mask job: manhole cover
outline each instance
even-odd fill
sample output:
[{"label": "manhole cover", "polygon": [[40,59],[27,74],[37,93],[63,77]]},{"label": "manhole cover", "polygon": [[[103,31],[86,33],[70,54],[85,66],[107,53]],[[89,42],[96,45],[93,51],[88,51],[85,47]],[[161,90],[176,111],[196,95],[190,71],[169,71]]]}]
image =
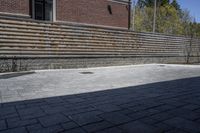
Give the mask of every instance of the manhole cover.
[{"label": "manhole cover", "polygon": [[79,72],[82,74],[93,74],[93,72]]},{"label": "manhole cover", "polygon": [[161,67],[165,67],[165,65],[158,65]]}]

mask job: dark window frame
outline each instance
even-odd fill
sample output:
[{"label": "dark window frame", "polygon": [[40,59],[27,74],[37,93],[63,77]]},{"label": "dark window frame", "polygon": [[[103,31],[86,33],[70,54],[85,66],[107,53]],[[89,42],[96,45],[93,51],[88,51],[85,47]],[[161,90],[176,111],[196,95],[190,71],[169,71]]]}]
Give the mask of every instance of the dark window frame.
[{"label": "dark window frame", "polygon": [[[54,19],[54,11],[53,7],[54,9],[53,0],[52,0],[51,7],[52,5],[51,9],[52,7],[51,13],[52,11],[51,16],[48,20],[46,17],[47,9],[46,11],[47,6],[46,8],[47,2],[47,0],[32,0],[31,2],[32,18],[34,18],[36,20],[49,21],[53,21]],[[37,13],[37,8],[36,3],[39,2],[37,3],[41,2],[42,6],[42,10],[44,10],[40,13],[42,13],[42,19],[38,19],[37,16],[38,11]]]}]

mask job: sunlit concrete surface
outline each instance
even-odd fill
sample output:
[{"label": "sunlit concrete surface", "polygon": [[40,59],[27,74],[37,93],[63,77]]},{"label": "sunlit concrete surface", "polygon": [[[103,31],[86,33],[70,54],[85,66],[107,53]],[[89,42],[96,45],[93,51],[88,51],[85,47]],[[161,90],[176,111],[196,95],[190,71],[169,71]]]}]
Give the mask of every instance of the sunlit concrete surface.
[{"label": "sunlit concrete surface", "polygon": [[57,96],[83,93],[88,92],[92,92],[111,89],[115,89],[123,87],[133,86],[163,81],[192,77],[200,76],[200,66],[194,65],[175,65],[151,64],[149,65],[121,66],[117,67],[109,67],[95,68],[79,69],[57,70],[49,70],[35,71],[35,73],[27,74],[26,73],[19,76],[12,75],[0,77],[0,86],[1,102],[9,102],[19,100],[25,100],[38,98],[42,97]]},{"label": "sunlit concrete surface", "polygon": [[104,132],[151,133],[192,132],[190,133],[200,132],[200,65],[177,65],[155,64],[147,65],[123,66],[95,68],[79,69],[57,70],[45,70],[19,74],[0,74],[0,132],[6,132],[76,132]]}]

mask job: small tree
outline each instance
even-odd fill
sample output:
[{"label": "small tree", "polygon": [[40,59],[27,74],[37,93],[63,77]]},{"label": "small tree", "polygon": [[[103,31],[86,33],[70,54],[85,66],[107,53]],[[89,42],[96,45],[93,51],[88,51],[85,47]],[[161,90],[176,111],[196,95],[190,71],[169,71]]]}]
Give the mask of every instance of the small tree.
[{"label": "small tree", "polygon": [[195,27],[196,24],[195,19],[193,23],[192,21],[189,25],[190,33],[190,37],[189,35],[190,39],[188,47],[187,45],[186,48],[187,53],[186,58],[186,63],[189,63],[190,61],[190,57],[192,56],[192,52],[193,40],[195,36],[196,32],[196,27],[195,29],[196,25]]},{"label": "small tree", "polygon": [[179,16],[178,12],[173,6],[169,5],[164,5],[166,6],[160,6],[162,7],[158,8],[157,19],[157,32],[162,33],[171,34],[175,34],[179,35],[182,34],[183,28],[181,22],[181,20]]},{"label": "small tree", "polygon": [[177,1],[178,0],[173,0],[171,4],[176,10],[180,12],[181,10],[180,6]]}]

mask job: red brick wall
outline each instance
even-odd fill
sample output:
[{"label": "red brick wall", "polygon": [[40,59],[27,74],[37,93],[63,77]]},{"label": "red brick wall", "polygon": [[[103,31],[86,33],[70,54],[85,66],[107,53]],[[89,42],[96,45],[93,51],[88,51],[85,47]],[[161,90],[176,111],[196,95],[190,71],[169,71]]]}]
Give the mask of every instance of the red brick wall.
[{"label": "red brick wall", "polygon": [[29,0],[0,0],[0,12],[13,13],[28,15],[30,14],[29,4]]},{"label": "red brick wall", "polygon": [[[108,26],[121,27],[128,28],[128,4],[123,4],[106,0],[57,0],[57,21],[64,21],[82,23],[100,25]],[[0,0],[0,12],[12,13],[15,14],[15,13],[19,14],[30,15],[30,9],[29,2],[31,0]],[[111,5],[112,13],[111,15],[108,10],[108,5]]]},{"label": "red brick wall", "polygon": [[[91,24],[100,25],[110,26],[119,27],[123,27],[128,28],[128,4],[123,4],[106,0],[57,0],[57,20],[60,21],[67,21],[74,22]],[[110,14],[107,7],[109,5],[111,5],[112,13],[113,14]]]}]

